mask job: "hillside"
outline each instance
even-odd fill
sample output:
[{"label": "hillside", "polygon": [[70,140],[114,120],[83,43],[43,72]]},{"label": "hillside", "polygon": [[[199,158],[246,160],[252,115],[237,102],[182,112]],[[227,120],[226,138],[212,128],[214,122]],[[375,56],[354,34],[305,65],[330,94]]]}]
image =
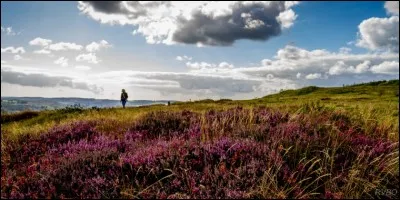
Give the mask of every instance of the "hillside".
[{"label": "hillside", "polygon": [[332,88],[308,87],[296,90],[289,90],[256,99],[239,101],[223,100],[218,101],[208,100],[193,102],[175,102],[171,106],[157,105],[128,108],[96,108],[90,109],[74,108],[37,112],[23,112],[14,114],[2,115],[1,133],[2,163],[1,198],[325,198],[399,198],[399,175],[399,131],[398,127],[399,101],[399,80],[393,80]]},{"label": "hillside", "polygon": [[387,95],[389,96],[392,94],[398,97],[399,80],[392,80],[388,81],[380,81],[353,85],[349,86],[337,87],[324,88],[320,87],[312,86],[307,87],[296,90],[289,90],[283,91],[277,94],[264,97],[266,99],[279,97],[286,98],[290,97],[303,98],[318,98],[318,97],[322,98],[331,96],[335,95],[336,98],[345,97],[354,98],[360,98],[360,96],[367,96],[371,98],[376,96],[383,97]]}]

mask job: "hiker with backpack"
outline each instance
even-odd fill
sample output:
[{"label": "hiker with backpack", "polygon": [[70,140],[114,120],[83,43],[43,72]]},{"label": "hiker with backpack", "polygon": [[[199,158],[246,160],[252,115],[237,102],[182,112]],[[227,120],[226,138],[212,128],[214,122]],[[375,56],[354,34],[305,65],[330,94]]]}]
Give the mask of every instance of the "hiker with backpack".
[{"label": "hiker with backpack", "polygon": [[125,108],[125,104],[126,104],[128,98],[128,94],[126,93],[125,89],[122,89],[121,98],[121,103],[122,101],[123,108]]}]

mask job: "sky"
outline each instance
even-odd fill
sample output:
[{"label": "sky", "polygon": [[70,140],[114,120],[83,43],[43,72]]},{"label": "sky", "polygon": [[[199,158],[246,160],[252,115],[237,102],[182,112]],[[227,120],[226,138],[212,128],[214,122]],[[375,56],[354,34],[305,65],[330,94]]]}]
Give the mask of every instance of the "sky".
[{"label": "sky", "polygon": [[328,87],[380,80],[399,79],[399,3],[394,1],[354,2],[238,1],[221,2],[217,1],[177,2],[172,1],[154,2],[87,1],[83,2],[63,1],[23,2],[1,1],[1,96],[32,97],[73,97],[107,99],[119,99],[122,88],[128,92],[130,100],[188,100],[229,98],[234,99],[249,99],[261,97],[288,89],[296,89],[311,85]]}]

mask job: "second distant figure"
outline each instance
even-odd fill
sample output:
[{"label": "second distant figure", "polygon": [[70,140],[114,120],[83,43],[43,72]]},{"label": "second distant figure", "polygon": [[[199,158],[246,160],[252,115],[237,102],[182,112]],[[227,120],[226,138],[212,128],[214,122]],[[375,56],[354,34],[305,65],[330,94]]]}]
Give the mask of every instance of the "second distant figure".
[{"label": "second distant figure", "polygon": [[128,98],[128,94],[126,93],[125,89],[122,89],[121,98],[121,103],[122,101],[123,108],[125,108],[125,104],[126,104]]}]

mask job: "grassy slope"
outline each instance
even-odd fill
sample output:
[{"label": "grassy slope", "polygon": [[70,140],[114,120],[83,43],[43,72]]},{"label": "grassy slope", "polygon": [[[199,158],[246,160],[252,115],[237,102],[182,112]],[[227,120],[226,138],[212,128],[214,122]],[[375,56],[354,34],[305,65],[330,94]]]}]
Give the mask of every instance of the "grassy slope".
[{"label": "grassy slope", "polygon": [[[23,135],[37,135],[52,129],[55,125],[66,124],[75,121],[96,121],[96,128],[102,133],[113,136],[123,136],[134,124],[138,120],[145,126],[161,120],[169,123],[169,119],[183,119],[181,115],[168,114],[166,118],[159,111],[177,111],[188,110],[200,113],[201,142],[206,137],[212,137],[208,133],[224,133],[224,128],[234,127],[238,133],[244,133],[238,141],[244,141],[243,137],[269,137],[260,130],[253,117],[257,112],[244,112],[237,110],[231,115],[221,114],[221,121],[215,120],[209,110],[226,110],[233,107],[241,106],[245,108],[268,107],[283,113],[289,113],[290,117],[289,121],[281,124],[280,128],[270,130],[269,134],[275,137],[263,142],[271,149],[282,149],[286,152],[283,156],[295,173],[297,166],[309,165],[310,174],[302,175],[295,183],[307,191],[307,195],[312,195],[313,191],[318,189],[320,183],[310,182],[313,187],[308,189],[308,180],[322,180],[326,183],[325,192],[325,198],[329,198],[328,190],[336,191],[335,196],[350,198],[370,197],[373,192],[374,188],[395,187],[391,183],[399,179],[386,178],[385,173],[398,176],[398,151],[374,158],[374,162],[387,163],[385,171],[377,169],[382,165],[376,164],[372,165],[358,149],[363,144],[352,146],[348,143],[351,139],[344,139],[333,129],[340,126],[328,124],[320,124],[318,120],[324,121],[325,117],[329,117],[328,122],[333,124],[348,117],[351,121],[351,126],[348,132],[361,128],[362,132],[372,138],[387,138],[398,144],[399,135],[398,130],[398,94],[399,86],[398,81],[380,84],[372,83],[363,85],[331,88],[309,87],[297,90],[290,90],[252,100],[232,101],[227,100],[219,101],[206,100],[197,102],[180,102],[169,106],[159,105],[125,109],[119,108],[97,109],[68,109],[35,113],[21,113],[14,116],[2,116],[1,132],[2,136],[2,152],[6,146]],[[284,186],[277,182],[278,171],[282,171],[278,165],[278,169],[271,167],[260,179],[260,187],[251,189],[256,197],[271,198],[299,197],[300,194],[293,194],[292,190],[298,186]],[[307,119],[313,124],[310,130],[317,128],[320,134],[329,133],[326,139],[321,135],[321,141],[308,138],[310,142],[305,146],[290,138],[280,135],[284,132],[289,135],[294,131],[299,124],[307,124]],[[353,164],[348,168],[344,169],[334,167],[334,162],[341,161],[335,155],[341,156],[335,151],[343,151],[349,155],[357,151],[356,157],[347,160]],[[131,198],[141,194],[129,185],[123,185],[121,193],[127,198]],[[249,142],[248,150],[243,151],[263,155],[273,155],[272,151],[257,151],[261,148]],[[79,161],[75,165],[79,167],[71,172],[81,175],[90,172],[81,172],[77,169],[83,169],[85,164]],[[171,156],[171,150],[165,151],[163,145],[159,153],[167,155],[161,159],[168,160]],[[158,140],[150,140],[135,144],[144,146],[148,144],[158,146]],[[186,177],[184,173],[179,172],[179,168],[171,168],[177,177]],[[2,154],[2,163],[10,165],[10,158]],[[193,148],[208,149],[200,143],[196,143]],[[373,151],[383,151],[379,145],[373,147]],[[158,116],[147,115],[151,111],[158,111]],[[57,169],[71,166],[70,165],[54,165]],[[219,168],[219,165],[207,163],[211,168]],[[345,181],[344,185],[337,180],[343,176]],[[301,114],[305,114],[309,117],[302,121]],[[319,153],[321,149],[325,151],[322,157]],[[61,175],[54,180],[64,180]],[[23,170],[17,170],[20,174],[24,177]],[[37,180],[33,177],[28,177],[32,182]],[[178,140],[172,140],[171,145],[175,142],[182,143]],[[11,167],[9,173],[15,173]],[[157,189],[151,188],[153,194]],[[364,170],[371,165],[372,169]],[[274,120],[274,116],[266,120]],[[20,148],[17,141],[16,149]],[[314,164],[319,166],[314,170]],[[101,169],[96,164],[95,169]],[[245,170],[244,174],[252,172]],[[186,145],[178,148],[185,149]],[[331,118],[337,116],[338,120]],[[172,156],[182,157],[178,154]],[[366,142],[372,141],[367,138]],[[19,154],[15,151],[10,153]],[[341,141],[345,143],[336,143]]]},{"label": "grassy slope", "polygon": [[270,107],[281,111],[290,113],[297,112],[301,109],[312,107],[315,109],[323,109],[339,110],[347,112],[356,119],[366,122],[370,121],[378,123],[390,129],[391,133],[395,134],[395,139],[398,140],[398,126],[399,96],[398,98],[399,85],[399,81],[392,82],[388,84],[375,85],[371,83],[364,85],[359,85],[342,87],[322,88],[312,86],[296,90],[288,90],[261,98],[249,100],[233,101],[216,101],[208,100],[193,102],[178,102],[169,107],[162,105],[158,105],[135,108],[113,108],[93,110],[93,109],[70,111],[44,111],[39,113],[39,115],[29,119],[8,123],[2,124],[2,136],[13,138],[16,136],[27,133],[38,133],[46,130],[57,124],[63,124],[73,121],[97,119],[102,120],[112,120],[116,124],[104,124],[105,128],[110,130],[127,126],[139,116],[152,111],[177,111],[185,109],[198,112],[204,112],[210,109],[225,109],[239,105],[250,108],[260,106]]}]

